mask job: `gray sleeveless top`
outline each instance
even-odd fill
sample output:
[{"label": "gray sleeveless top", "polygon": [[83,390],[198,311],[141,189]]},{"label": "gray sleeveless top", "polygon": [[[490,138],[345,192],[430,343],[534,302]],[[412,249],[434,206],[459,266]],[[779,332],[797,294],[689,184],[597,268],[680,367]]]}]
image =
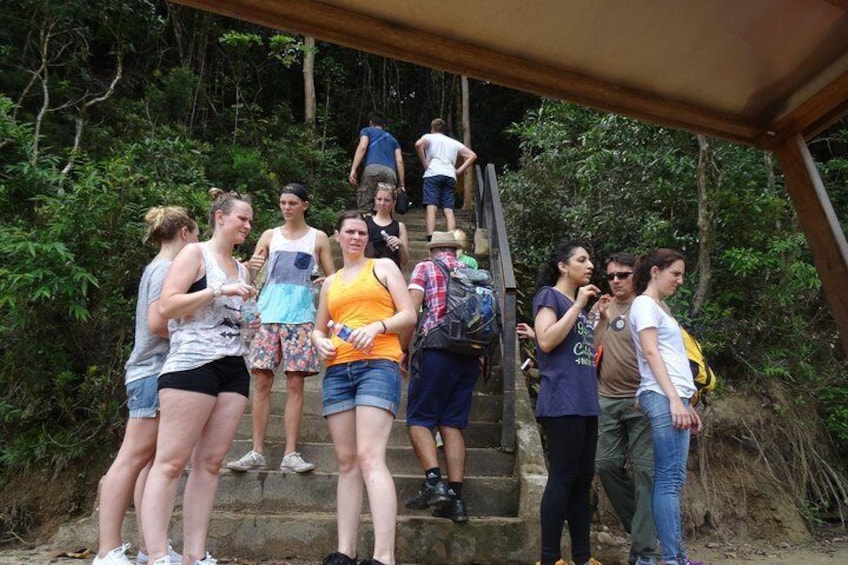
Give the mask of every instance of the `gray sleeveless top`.
[{"label": "gray sleeveless top", "polygon": [[[242,356],[246,353],[241,334],[239,311],[243,301],[239,296],[220,296],[188,316],[170,321],[170,351],[160,374],[164,374],[193,369],[228,356]],[[228,278],[208,249],[206,242],[198,245],[202,251],[206,276],[194,283],[188,292],[193,292],[220,285],[247,281],[246,269],[233,259],[238,266],[239,278]]]}]

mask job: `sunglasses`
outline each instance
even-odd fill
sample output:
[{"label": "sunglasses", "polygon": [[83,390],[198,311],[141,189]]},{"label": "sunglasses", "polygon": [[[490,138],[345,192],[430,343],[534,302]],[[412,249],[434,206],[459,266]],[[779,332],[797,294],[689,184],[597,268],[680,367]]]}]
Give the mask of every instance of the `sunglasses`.
[{"label": "sunglasses", "polygon": [[621,280],[625,280],[629,278],[632,274],[632,272],[614,272],[605,274],[608,281],[612,281],[615,279]]}]

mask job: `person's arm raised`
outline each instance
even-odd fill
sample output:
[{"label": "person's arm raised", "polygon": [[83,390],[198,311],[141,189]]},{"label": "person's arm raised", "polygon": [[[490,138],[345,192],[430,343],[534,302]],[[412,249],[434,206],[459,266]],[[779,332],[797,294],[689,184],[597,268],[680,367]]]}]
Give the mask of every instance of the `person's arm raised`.
[{"label": "person's arm raised", "polygon": [[212,302],[218,295],[239,296],[246,299],[256,294],[255,288],[244,282],[231,283],[215,288],[209,286],[202,290],[190,293],[187,292],[193,283],[201,278],[204,273],[202,252],[198,244],[189,244],[181,250],[173,262],[164,283],[159,303],[159,313],[165,318],[177,318],[186,316],[191,314],[203,306]]}]

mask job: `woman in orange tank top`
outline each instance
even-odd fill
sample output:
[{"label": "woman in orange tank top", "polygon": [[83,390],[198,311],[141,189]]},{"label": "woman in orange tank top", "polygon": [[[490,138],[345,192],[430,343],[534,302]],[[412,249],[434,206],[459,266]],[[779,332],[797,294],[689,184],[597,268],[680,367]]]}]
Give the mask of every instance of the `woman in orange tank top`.
[{"label": "woman in orange tank top", "polygon": [[[401,385],[399,365],[402,355],[398,333],[411,331],[416,321],[416,314],[402,274],[391,259],[368,259],[364,254],[368,241],[367,224],[358,212],[345,212],[337,223],[335,236],[342,250],[344,268],[327,278],[323,285],[312,339],[317,351],[328,363],[322,386],[323,414],[327,419],[339,468],[337,498],[338,548],[324,559],[324,565],[357,565],[357,543],[364,482],[369,498],[375,539],[372,558],[361,562],[366,565],[395,565],[394,555],[397,497],[394,483],[386,463],[385,454],[394,418],[400,403]],[[327,328],[330,321],[334,323],[332,332]]]}]

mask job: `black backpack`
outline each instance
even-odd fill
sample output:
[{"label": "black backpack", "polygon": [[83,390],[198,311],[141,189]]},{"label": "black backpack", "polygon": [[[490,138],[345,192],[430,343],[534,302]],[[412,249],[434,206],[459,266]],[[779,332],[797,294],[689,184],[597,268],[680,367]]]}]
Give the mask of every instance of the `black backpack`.
[{"label": "black backpack", "polygon": [[421,332],[419,327],[417,343],[419,349],[441,349],[464,355],[477,357],[484,356],[488,358],[497,344],[500,333],[500,309],[490,274],[484,270],[471,268],[463,264],[451,269],[440,260],[431,260],[447,278],[447,302],[444,317],[441,322],[426,332]]}]

